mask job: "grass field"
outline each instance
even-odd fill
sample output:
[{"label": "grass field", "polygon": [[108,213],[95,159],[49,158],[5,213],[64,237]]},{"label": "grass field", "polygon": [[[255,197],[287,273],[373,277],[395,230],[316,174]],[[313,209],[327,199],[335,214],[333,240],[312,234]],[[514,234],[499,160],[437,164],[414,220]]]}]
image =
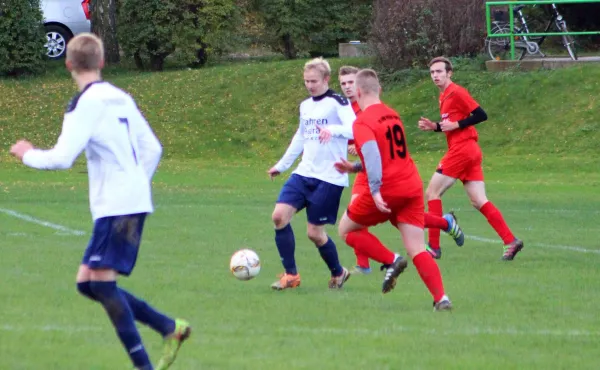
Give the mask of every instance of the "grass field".
[{"label": "grass field", "polygon": [[[342,291],[327,290],[328,270],[305,235],[305,213],[299,214],[293,221],[302,286],[295,291],[273,292],[268,287],[281,271],[270,218],[274,201],[285,178],[269,181],[265,172],[284,150],[296,123],[296,102],[304,96],[300,84],[292,85],[301,62],[222,66],[200,71],[179,71],[157,74],[109,72],[107,77],[134,92],[164,144],[166,157],[156,174],[154,188],[156,212],[148,221],[136,270],[122,285],[166,312],[189,320],[196,330],[172,369],[188,370],[205,369],[597,369],[600,348],[599,281],[600,244],[597,235],[600,212],[600,176],[597,143],[600,138],[597,118],[598,70],[591,67],[552,72],[491,74],[465,71],[460,77],[481,99],[492,119],[480,128],[489,198],[499,207],[515,233],[526,242],[524,251],[512,262],[501,262],[501,243],[483,216],[471,208],[460,186],[445,194],[445,210],[454,209],[468,238],[465,247],[457,248],[449,237],[442,237],[443,258],[438,262],[455,309],[452,313],[432,313],[431,299],[411,264],[394,292],[381,295],[381,273],[352,277]],[[74,276],[91,231],[84,162],[78,161],[70,172],[39,172],[20,166],[3,152],[0,156],[0,318],[0,369],[128,369],[130,363],[101,307],[80,297],[75,289]],[[51,75],[43,78],[0,82],[0,143],[6,150],[15,138],[26,137],[47,146],[57,138],[61,113],[73,89],[66,75]],[[409,142],[424,180],[428,180],[445,146],[442,137],[417,134],[413,124],[420,113],[435,116],[435,92],[426,79],[419,79],[386,91],[386,99],[401,111],[409,132]],[[230,255],[242,246],[258,251],[264,267],[256,279],[246,282],[236,281],[227,269]],[[386,224],[373,229],[387,245],[404,254],[396,231]],[[153,360],[160,355],[161,339],[147,328],[141,330]],[[355,257],[330,227],[344,265],[351,268]]]},{"label": "grass field", "polygon": [[[381,274],[353,277],[340,293],[327,290],[328,271],[304,235],[304,212],[295,219],[298,262],[304,285],[296,291],[274,292],[268,288],[281,268],[273,241],[270,213],[282,179],[270,183],[263,174],[268,164],[259,162],[231,165],[194,161],[166,161],[160,169],[155,182],[156,213],[149,219],[137,270],[123,285],[166,311],[191,320],[196,333],[184,347],[174,369],[334,369],[357,368],[388,369],[596,369],[600,335],[600,319],[597,314],[600,249],[597,238],[599,176],[585,162],[578,165],[579,175],[508,166],[506,157],[489,157],[488,191],[518,236],[525,240],[526,248],[513,263],[500,262],[501,246],[482,216],[470,208],[459,187],[447,193],[445,206],[455,208],[466,233],[471,237],[461,250],[448,238],[443,238],[444,256],[439,263],[456,310],[448,314],[431,312],[431,300],[411,265],[393,292],[385,297],[380,293]],[[0,293],[3,298],[0,361],[1,369],[126,369],[128,360],[101,308],[77,295],[73,279],[90,231],[85,177],[80,166],[67,173],[42,173],[3,164],[1,185],[0,244],[3,250]],[[228,258],[234,250],[243,247],[255,249],[262,258],[263,269],[257,279],[244,283],[236,280],[228,272]],[[394,230],[384,224],[375,230],[393,249],[402,250]],[[155,360],[160,352],[160,338],[144,328],[145,341]],[[62,230],[38,225],[5,213],[9,210],[70,229]],[[352,266],[354,254],[335,237],[344,265]],[[428,173],[436,163],[432,157],[418,157],[422,172]]]}]

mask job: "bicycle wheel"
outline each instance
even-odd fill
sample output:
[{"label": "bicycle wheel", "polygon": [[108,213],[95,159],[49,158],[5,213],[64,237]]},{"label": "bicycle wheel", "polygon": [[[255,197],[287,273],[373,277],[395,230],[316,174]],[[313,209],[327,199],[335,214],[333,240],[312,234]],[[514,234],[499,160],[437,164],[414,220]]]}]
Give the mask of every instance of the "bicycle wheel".
[{"label": "bicycle wheel", "polygon": [[[570,57],[574,61],[578,59],[577,57],[574,38],[570,35],[564,35],[562,36],[563,44],[568,52]],[[563,21],[560,26],[562,32],[568,32],[567,26]]]},{"label": "bicycle wheel", "polygon": [[[487,52],[491,60],[510,60],[510,40],[509,35],[505,37],[490,37],[486,38],[486,46]],[[492,28],[492,34],[504,34],[509,33],[509,24],[504,24],[496,23]],[[515,59],[521,60],[524,56],[527,50],[515,47]]]}]

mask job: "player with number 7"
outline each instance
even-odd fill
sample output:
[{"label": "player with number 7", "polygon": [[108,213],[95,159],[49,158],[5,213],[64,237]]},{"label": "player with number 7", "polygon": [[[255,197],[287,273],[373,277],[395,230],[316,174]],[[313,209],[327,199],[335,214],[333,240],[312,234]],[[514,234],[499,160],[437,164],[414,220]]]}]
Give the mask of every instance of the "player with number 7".
[{"label": "player with number 7", "polygon": [[155,369],[166,370],[174,361],[182,342],[188,338],[191,332],[191,326],[184,320],[171,318],[156,310],[147,303],[117,285],[117,277],[130,275],[136,263],[146,216],[153,212],[151,181],[162,154],[161,145],[130,95],[100,78],[104,62],[104,50],[102,42],[95,34],[83,33],[73,38],[68,44],[66,64],[80,91],[69,103],[64,117],[61,134],[53,148],[48,150],[36,149],[29,141],[21,140],[11,147],[11,153],[29,167],[45,170],[68,169],[84,149],[86,153],[89,181],[90,207],[94,224],[92,235],[78,270],[76,278],[78,291],[84,296],[101,305],[109,317],[125,350],[137,370],[154,370],[134,321],[141,322],[160,334],[164,339],[163,355]]}]

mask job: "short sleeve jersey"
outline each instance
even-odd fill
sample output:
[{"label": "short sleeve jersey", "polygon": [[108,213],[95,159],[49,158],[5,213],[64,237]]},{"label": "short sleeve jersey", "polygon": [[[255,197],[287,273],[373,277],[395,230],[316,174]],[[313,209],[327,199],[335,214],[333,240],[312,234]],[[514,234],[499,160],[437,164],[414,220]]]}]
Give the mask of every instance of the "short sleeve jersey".
[{"label": "short sleeve jersey", "polygon": [[416,166],[409,153],[404,128],[398,113],[382,103],[370,106],[359,115],[353,126],[353,131],[358,153],[364,168],[365,162],[361,149],[365,143],[375,139],[381,156],[382,166],[382,183],[381,192],[383,196],[388,195],[412,197],[422,195],[422,182]]},{"label": "short sleeve jersey", "polygon": [[[467,89],[452,82],[440,95],[439,101],[440,107],[441,119],[456,122],[468,118],[473,110],[480,106],[471,96]],[[461,128],[451,131],[446,132],[447,143],[449,148],[467,140],[478,140],[478,134],[474,126],[470,126],[465,128]]]}]

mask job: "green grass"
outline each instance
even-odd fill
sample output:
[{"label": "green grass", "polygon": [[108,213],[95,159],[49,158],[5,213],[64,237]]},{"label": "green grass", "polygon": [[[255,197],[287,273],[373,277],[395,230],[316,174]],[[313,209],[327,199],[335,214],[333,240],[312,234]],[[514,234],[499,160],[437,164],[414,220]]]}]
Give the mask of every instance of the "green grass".
[{"label": "green grass", "polygon": [[[119,68],[109,69],[106,74],[108,79],[133,94],[165,146],[165,156],[171,158],[273,158],[279,155],[297,127],[297,111],[299,102],[306,97],[301,77],[303,60],[283,62],[240,62],[197,70],[184,70],[155,73],[130,72]],[[596,112],[599,108],[600,68],[589,66],[561,70],[530,73],[511,72],[496,74],[474,70],[463,62],[455,75],[456,81],[468,87],[490,116],[489,121],[479,126],[481,141],[488,154],[531,154],[551,156],[590,155],[597,152],[595,143],[600,139],[599,125]],[[76,89],[65,72],[54,72],[43,78],[18,80],[0,80],[0,112],[0,146],[6,148],[18,138],[25,137],[42,146],[51,146],[59,135],[64,108]],[[417,132],[416,123],[421,115],[438,118],[438,92],[426,75],[414,71],[394,76],[395,82],[384,85],[384,100],[399,111],[407,127],[412,152],[439,151],[445,149],[445,142],[438,135]],[[345,62],[368,66],[368,60],[334,60],[331,65],[335,70]]]},{"label": "green grass", "polygon": [[[122,285],[169,313],[190,319],[196,332],[183,349],[174,369],[332,369],[355,368],[392,369],[596,369],[595,353],[600,339],[600,319],[597,314],[600,247],[596,238],[600,177],[590,169],[591,160],[580,162],[582,172],[568,170],[568,162],[555,161],[557,170],[546,171],[542,164],[530,168],[509,164],[518,158],[491,156],[486,161],[489,196],[499,207],[517,235],[525,240],[526,248],[513,263],[500,262],[501,245],[470,238],[461,250],[443,236],[444,257],[439,263],[456,310],[448,315],[431,313],[431,299],[411,265],[401,279],[396,290],[384,297],[380,292],[381,274],[351,278],[342,292],[327,291],[328,271],[305,235],[304,212],[293,221],[297,239],[297,261],[304,281],[301,289],[275,293],[268,288],[282,268],[274,245],[270,214],[283,178],[270,183],[264,172],[270,163],[223,164],[205,161],[166,160],[155,178],[156,213],[149,219],[136,272]],[[128,361],[100,307],[77,295],[73,279],[90,231],[87,200],[86,177],[80,165],[68,172],[39,172],[3,163],[0,190],[1,207],[87,233],[83,236],[68,235],[0,213],[0,246],[3,250],[0,293],[3,298],[0,356],[0,369],[108,369],[127,368]],[[493,240],[498,239],[481,215],[470,208],[461,188],[454,188],[445,197],[445,206],[455,208],[467,235]],[[228,260],[233,251],[244,246],[258,251],[264,267],[257,278],[248,282],[237,281],[228,272]],[[393,250],[402,251],[398,235],[388,224],[374,230]],[[144,340],[155,361],[160,351],[160,338],[144,327]],[[351,267],[355,258],[330,227],[344,264]],[[433,156],[416,156],[422,173],[430,173],[437,159]]]},{"label": "green grass", "polygon": [[[596,369],[600,336],[599,245],[597,237],[600,196],[597,105],[599,69],[593,66],[547,72],[490,74],[465,67],[456,72],[456,80],[468,87],[488,112],[490,121],[478,126],[483,149],[488,196],[500,208],[513,231],[526,242],[524,251],[511,263],[500,262],[501,243],[482,215],[471,208],[459,185],[444,195],[444,209],[455,209],[468,238],[464,248],[456,248],[448,237],[442,239],[444,255],[439,264],[456,310],[450,314],[431,313],[431,299],[411,264],[393,293],[382,296],[380,273],[352,278],[340,293],[327,290],[328,271],[306,236],[304,212],[292,221],[297,240],[297,260],[303,280],[301,289],[274,293],[268,288],[281,270],[270,218],[274,202],[285,177],[269,181],[265,172],[283,152],[296,127],[298,102],[305,97],[300,75],[303,61],[234,63],[193,71],[182,70],[153,74],[109,68],[105,77],[134,94],[166,148],[154,185],[156,213],[149,219],[135,273],[121,284],[170,314],[189,319],[196,330],[172,369],[555,369]],[[75,88],[64,72],[51,72],[44,77],[0,81],[0,210],[0,294],[2,298],[0,332],[0,369],[121,369],[130,365],[102,309],[77,295],[74,278],[91,229],[84,162],[79,160],[70,172],[39,172],[19,166],[5,152],[16,139],[25,137],[42,146],[52,146],[59,132],[63,111]],[[400,111],[408,131],[409,143],[424,180],[428,180],[446,145],[442,136],[416,132],[418,116],[437,117],[437,94],[427,76],[414,72],[393,75],[397,82],[385,84],[385,100]],[[229,256],[238,248],[256,249],[264,265],[260,275],[249,283],[235,280],[228,271]],[[86,233],[82,236],[72,235],[10,216],[6,209]],[[386,224],[373,229],[394,250],[403,251],[396,231]],[[145,343],[155,362],[160,352],[160,337],[142,327]],[[351,266],[355,258],[330,226],[344,265]],[[331,60],[334,68],[346,63],[369,64],[364,60]],[[350,194],[345,190],[342,210]]]}]

